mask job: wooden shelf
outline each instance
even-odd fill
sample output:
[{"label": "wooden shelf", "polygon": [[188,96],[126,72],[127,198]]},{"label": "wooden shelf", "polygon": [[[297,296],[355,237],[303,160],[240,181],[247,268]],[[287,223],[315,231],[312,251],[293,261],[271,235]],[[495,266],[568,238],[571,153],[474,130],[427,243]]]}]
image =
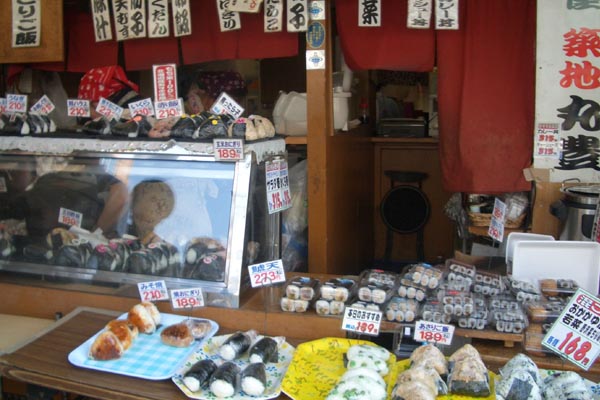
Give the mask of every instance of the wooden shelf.
[{"label": "wooden shelf", "polygon": [[306,145],[307,143],[307,136],[287,136],[286,135],[285,140],[286,145]]}]

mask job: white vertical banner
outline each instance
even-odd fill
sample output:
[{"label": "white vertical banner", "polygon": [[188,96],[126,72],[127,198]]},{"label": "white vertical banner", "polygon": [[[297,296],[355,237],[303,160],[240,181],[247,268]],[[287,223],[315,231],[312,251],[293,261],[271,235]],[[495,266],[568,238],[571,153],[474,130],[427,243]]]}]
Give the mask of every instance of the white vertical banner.
[{"label": "white vertical banner", "polygon": [[168,37],[170,33],[169,24],[169,9],[168,4],[169,0],[149,0],[148,9],[148,37],[153,38]]},{"label": "white vertical banner", "polygon": [[283,27],[283,14],[284,16],[283,7],[283,0],[265,0],[264,9],[264,32],[278,32],[282,31]]},{"label": "white vertical banner", "polygon": [[129,29],[130,35],[129,37],[130,39],[146,37],[146,0],[130,0],[129,7],[129,22],[130,24]]},{"label": "white vertical banner", "polygon": [[435,15],[436,23],[435,28],[441,30],[459,30],[459,0],[435,0]]},{"label": "white vertical banner", "polygon": [[407,25],[408,28],[422,29],[426,29],[430,28],[430,23],[432,12],[432,2],[435,0],[408,0]]},{"label": "white vertical banner", "polygon": [[306,32],[308,28],[308,9],[307,0],[287,0],[287,12],[286,16],[287,24],[287,32]]},{"label": "white vertical banner", "polygon": [[90,0],[93,19],[94,30],[95,36],[95,41],[98,42],[112,40],[112,25],[110,19],[109,5],[108,0]]},{"label": "white vertical banner", "polygon": [[358,26],[365,27],[380,27],[382,14],[381,0],[358,0]]},{"label": "white vertical banner", "polygon": [[217,11],[219,16],[220,28],[221,32],[237,30],[241,29],[241,22],[240,17],[238,12],[230,11],[228,7],[229,7],[231,0],[216,0],[217,4]]},{"label": "white vertical banner", "polygon": [[241,12],[254,13],[258,13],[260,9],[260,5],[262,4],[262,0],[231,0],[228,9],[231,11]]},{"label": "white vertical banner", "polygon": [[118,41],[129,39],[130,35],[129,30],[129,2],[122,0],[112,0],[113,10],[113,16],[115,25],[116,39]]},{"label": "white vertical banner", "polygon": [[190,0],[172,0],[172,12],[173,16],[174,36],[178,37],[190,35],[192,34],[191,18],[190,7]]},{"label": "white vertical banner", "polygon": [[41,0],[12,0],[12,47],[36,47],[40,45],[41,35]]}]

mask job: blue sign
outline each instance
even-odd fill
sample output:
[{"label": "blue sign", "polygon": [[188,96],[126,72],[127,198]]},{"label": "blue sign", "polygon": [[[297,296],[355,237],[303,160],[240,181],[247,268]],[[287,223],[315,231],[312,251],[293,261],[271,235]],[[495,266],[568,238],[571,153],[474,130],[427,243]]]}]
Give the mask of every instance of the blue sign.
[{"label": "blue sign", "polygon": [[319,48],[323,45],[325,38],[325,29],[322,23],[314,21],[309,24],[306,34],[307,45],[311,48]]}]

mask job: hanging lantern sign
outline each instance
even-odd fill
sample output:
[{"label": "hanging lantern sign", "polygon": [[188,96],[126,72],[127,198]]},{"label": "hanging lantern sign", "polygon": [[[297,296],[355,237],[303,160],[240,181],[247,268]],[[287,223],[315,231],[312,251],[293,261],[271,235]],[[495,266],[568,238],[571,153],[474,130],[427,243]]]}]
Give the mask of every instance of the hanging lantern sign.
[{"label": "hanging lantern sign", "polygon": [[265,0],[264,11],[264,32],[281,32],[283,24],[283,0]]},{"label": "hanging lantern sign", "polygon": [[442,30],[459,30],[459,18],[458,14],[459,10],[459,0],[435,0],[435,13],[436,23],[435,28]]},{"label": "hanging lantern sign", "polygon": [[172,12],[173,16],[174,36],[177,37],[186,36],[192,34],[191,18],[190,8],[190,4],[189,0],[179,0],[175,1],[172,1]]},{"label": "hanging lantern sign", "polygon": [[168,0],[150,0],[148,7],[148,36],[152,38],[169,37],[169,13]]},{"label": "hanging lantern sign", "polygon": [[36,47],[40,45],[41,29],[41,0],[12,0],[12,47]]},{"label": "hanging lantern sign", "polygon": [[228,7],[229,11],[242,12],[251,13],[255,13],[259,12],[261,3],[262,5],[262,0],[231,0]]},{"label": "hanging lantern sign", "polygon": [[221,32],[237,30],[241,29],[241,22],[240,17],[238,12],[228,10],[231,0],[216,0],[217,4],[217,9],[219,17],[220,24],[220,28]]},{"label": "hanging lantern sign", "polygon": [[306,32],[308,27],[308,9],[306,0],[287,0],[287,32]]},{"label": "hanging lantern sign", "polygon": [[109,7],[108,0],[91,0],[91,8],[93,16],[93,21],[95,37],[95,41],[98,42],[112,40],[112,28],[110,18]]},{"label": "hanging lantern sign", "polygon": [[409,0],[408,4],[407,23],[407,28],[426,29],[430,28],[430,22],[432,11],[432,2],[435,0]]},{"label": "hanging lantern sign", "polygon": [[365,27],[381,27],[381,0],[358,0],[358,26]]},{"label": "hanging lantern sign", "polygon": [[121,41],[129,39],[130,35],[129,30],[129,5],[127,1],[117,0],[112,0],[113,8],[113,16],[115,25],[116,39],[117,41]]},{"label": "hanging lantern sign", "polygon": [[146,0],[130,0],[129,9],[129,20],[130,26],[129,30],[130,34],[129,39],[142,38],[146,37]]}]

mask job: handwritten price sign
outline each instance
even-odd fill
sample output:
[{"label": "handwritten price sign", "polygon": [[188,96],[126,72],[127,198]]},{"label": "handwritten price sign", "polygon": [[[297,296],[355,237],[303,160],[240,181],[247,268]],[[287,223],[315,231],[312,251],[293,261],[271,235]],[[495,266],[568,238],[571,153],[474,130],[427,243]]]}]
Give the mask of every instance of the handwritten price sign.
[{"label": "handwritten price sign", "polygon": [[27,109],[27,95],[7,94],[7,102],[6,111],[8,112],[25,113]]},{"label": "handwritten price sign", "polygon": [[292,203],[289,185],[289,179],[287,161],[283,159],[276,159],[272,161],[268,161],[265,165],[266,183],[267,198],[269,214],[281,211],[291,207]]},{"label": "handwritten price sign", "polygon": [[215,114],[227,114],[231,115],[235,119],[239,118],[244,112],[244,108],[242,107],[226,93],[222,92],[219,96],[211,108],[210,111]]},{"label": "handwritten price sign", "polygon": [[547,333],[542,341],[542,345],[587,371],[594,363],[600,352],[600,300],[582,289],[578,289],[562,312],[560,316]]},{"label": "handwritten price sign", "polygon": [[281,258],[278,260],[250,265],[248,267],[252,288],[270,285],[272,284],[285,282],[285,272]]},{"label": "handwritten price sign", "polygon": [[214,139],[213,142],[215,159],[218,161],[237,161],[243,159],[243,143],[242,139]]},{"label": "handwritten price sign", "polygon": [[47,96],[48,95],[44,95],[31,107],[30,112],[39,114],[43,115],[47,115],[51,113],[55,108],[55,106],[52,102]]},{"label": "handwritten price sign", "polygon": [[159,101],[155,102],[155,110],[157,119],[163,119],[171,117],[180,117],[183,113],[183,107],[182,100],[181,98],[172,100]]},{"label": "handwritten price sign", "polygon": [[102,115],[109,120],[109,121],[113,119],[118,120],[120,119],[123,112],[123,108],[119,106],[104,98],[101,98],[95,111]]},{"label": "handwritten price sign", "polygon": [[0,114],[7,112],[7,99],[5,98],[0,98]]},{"label": "handwritten price sign", "polygon": [[132,117],[138,115],[146,116],[150,116],[154,115],[154,109],[152,101],[149,97],[129,104],[128,107],[130,111]]},{"label": "handwritten price sign", "polygon": [[262,0],[258,1],[259,0],[231,0],[231,2],[228,7],[227,7],[229,11],[255,13],[259,11]]},{"label": "handwritten price sign", "polygon": [[361,334],[365,334],[374,336],[378,336],[380,331],[380,326],[382,318],[382,312],[378,311],[374,311],[351,307],[347,307],[344,312],[344,316],[342,324],[342,329],[348,331],[356,332]]},{"label": "handwritten price sign", "polygon": [[171,300],[173,308],[177,309],[201,307],[204,306],[204,300],[201,288],[191,288],[189,289],[177,289],[171,290]]},{"label": "handwritten price sign", "polygon": [[67,99],[67,115],[70,117],[90,117],[90,104],[89,100],[79,99]]},{"label": "handwritten price sign", "polygon": [[495,198],[494,208],[492,213],[492,217],[490,225],[488,229],[488,235],[498,242],[502,242],[504,235],[504,223],[506,215],[506,204],[497,198]]},{"label": "handwritten price sign", "polygon": [[138,283],[138,290],[142,301],[148,301],[152,302],[162,300],[169,300],[169,294],[164,280],[159,281],[142,282]]},{"label": "handwritten price sign", "polygon": [[418,321],[415,325],[415,329],[413,337],[415,341],[423,342],[427,342],[445,345],[450,345],[453,337],[455,326],[425,321]]},{"label": "handwritten price sign", "polygon": [[64,224],[69,226],[73,226],[80,227],[83,219],[83,215],[82,213],[65,208],[60,207],[59,212],[59,216],[58,221],[60,224]]}]

